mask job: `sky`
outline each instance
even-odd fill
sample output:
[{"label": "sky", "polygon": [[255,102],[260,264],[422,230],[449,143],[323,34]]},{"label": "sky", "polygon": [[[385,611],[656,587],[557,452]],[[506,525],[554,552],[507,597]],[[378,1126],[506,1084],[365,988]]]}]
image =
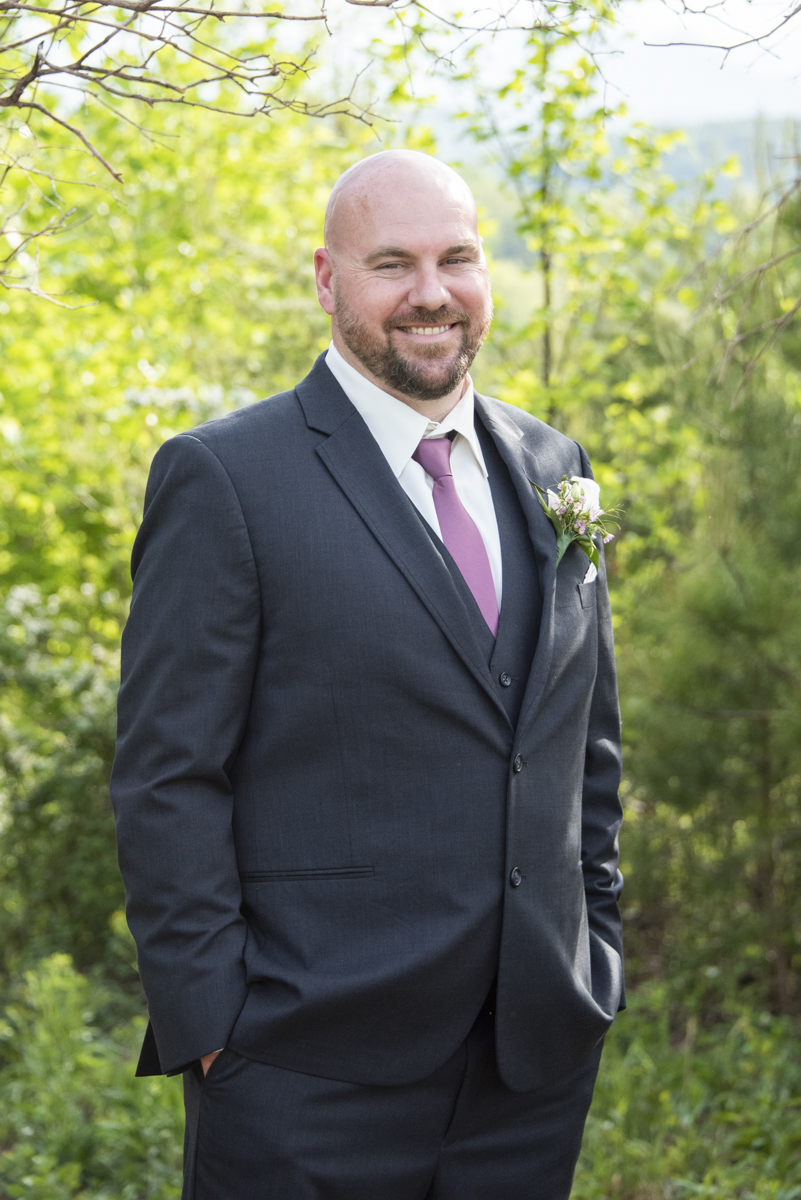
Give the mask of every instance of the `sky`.
[{"label": "sky", "polygon": [[[680,14],[681,0],[640,0],[636,4],[629,1],[622,8],[619,32],[609,48],[617,52],[603,58],[603,71],[613,89],[618,89],[635,119],[659,126],[682,126],[747,119],[761,115],[767,118],[801,118],[801,12],[783,31],[767,41],[767,48],[744,47],[725,57],[723,51],[666,44],[684,42],[730,45],[774,28],[789,9],[788,0],[725,0],[723,4],[710,5],[711,15]],[[693,0],[694,8],[701,8],[704,0]]]},{"label": "sky", "polygon": [[[709,12],[686,12],[684,0],[623,0],[618,25],[601,60],[610,89],[608,99],[613,104],[625,99],[633,119],[660,127],[675,128],[764,117],[801,119],[801,12],[760,46],[745,46],[727,55],[709,45],[730,45],[774,29],[799,0],[686,0],[687,7]],[[329,19],[333,34],[330,56],[343,73],[364,65],[364,52],[372,37],[382,40],[388,15],[387,8],[355,7],[344,0],[330,0]],[[508,0],[426,0],[437,13],[460,8],[467,17],[511,8]],[[516,35],[504,34],[494,43],[485,43],[487,63],[496,55],[500,74],[507,75],[509,45],[514,46]],[[519,0],[510,10],[518,14],[525,6],[525,0]],[[432,84],[433,91],[442,95],[442,85]]]}]

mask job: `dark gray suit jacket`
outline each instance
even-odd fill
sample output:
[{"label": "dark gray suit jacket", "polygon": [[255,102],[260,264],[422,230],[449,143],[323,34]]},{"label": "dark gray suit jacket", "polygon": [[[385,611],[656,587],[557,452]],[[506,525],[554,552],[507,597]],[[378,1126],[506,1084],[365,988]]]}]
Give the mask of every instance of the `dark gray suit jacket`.
[{"label": "dark gray suit jacket", "polygon": [[454,580],[371,434],[321,359],[299,387],[167,441],[154,459],[133,559],[134,597],[123,641],[118,747],[112,782],[121,867],[152,1025],[139,1070],[173,1072],[221,1045],[277,1066],[355,1082],[397,1084],[423,1079],[452,1055],[467,1034],[497,973],[497,1054],[502,1077],[513,1090],[532,1089],[571,1069],[599,1042],[622,1001],[618,853],[620,742],[610,613],[604,572],[585,585],[586,556],[573,546],[556,570],[556,539],[528,480],[551,486],[564,474],[591,474],[582,448],[521,410],[480,396],[475,405],[516,486],[540,572],[544,613],[518,725],[513,729]]}]

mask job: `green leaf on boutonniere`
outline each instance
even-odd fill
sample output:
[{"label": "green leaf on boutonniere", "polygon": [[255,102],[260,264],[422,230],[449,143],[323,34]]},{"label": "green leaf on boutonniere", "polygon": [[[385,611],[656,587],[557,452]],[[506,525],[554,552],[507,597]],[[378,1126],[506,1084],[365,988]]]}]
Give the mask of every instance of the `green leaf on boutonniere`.
[{"label": "green leaf on boutonniere", "polygon": [[571,544],[575,542],[583,551],[598,571],[600,564],[599,549],[594,540],[594,535],[598,533],[606,544],[615,536],[609,532],[603,518],[610,523],[617,524],[618,509],[603,510],[600,506],[600,489],[595,481],[576,476],[563,476],[558,485],[558,490],[544,489],[530,479],[544,511],[557,534],[557,567]]},{"label": "green leaf on boutonniere", "polygon": [[558,566],[562,558],[574,539],[569,533],[559,532],[557,538],[557,566]]},{"label": "green leaf on boutonniere", "polygon": [[584,537],[575,539],[577,544],[585,553],[594,566],[598,570],[600,566],[600,557],[598,548],[592,539]]}]

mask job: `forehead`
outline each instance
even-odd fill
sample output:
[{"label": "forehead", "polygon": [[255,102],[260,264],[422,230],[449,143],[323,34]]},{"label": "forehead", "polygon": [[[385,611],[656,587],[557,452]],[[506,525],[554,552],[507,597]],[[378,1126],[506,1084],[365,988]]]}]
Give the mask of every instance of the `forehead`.
[{"label": "forehead", "polygon": [[440,250],[459,243],[478,240],[475,206],[467,189],[443,186],[422,186],[411,183],[380,181],[380,185],[356,190],[348,199],[348,212],[342,228],[350,252],[360,257],[367,257],[386,245],[406,249],[411,253]]}]

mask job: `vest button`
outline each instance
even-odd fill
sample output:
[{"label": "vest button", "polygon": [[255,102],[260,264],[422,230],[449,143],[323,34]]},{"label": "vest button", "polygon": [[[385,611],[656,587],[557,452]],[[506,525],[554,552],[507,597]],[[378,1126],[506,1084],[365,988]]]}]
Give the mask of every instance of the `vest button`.
[{"label": "vest button", "polygon": [[521,754],[517,754],[514,759],[512,764],[514,773],[520,773],[522,770],[524,765],[524,761]]},{"label": "vest button", "polygon": [[514,867],[510,874],[510,883],[513,888],[519,887],[522,882],[523,877],[518,867]]},{"label": "vest button", "polygon": [[512,677],[505,671],[500,674],[499,679],[501,686],[505,687],[509,687],[512,682]]}]

